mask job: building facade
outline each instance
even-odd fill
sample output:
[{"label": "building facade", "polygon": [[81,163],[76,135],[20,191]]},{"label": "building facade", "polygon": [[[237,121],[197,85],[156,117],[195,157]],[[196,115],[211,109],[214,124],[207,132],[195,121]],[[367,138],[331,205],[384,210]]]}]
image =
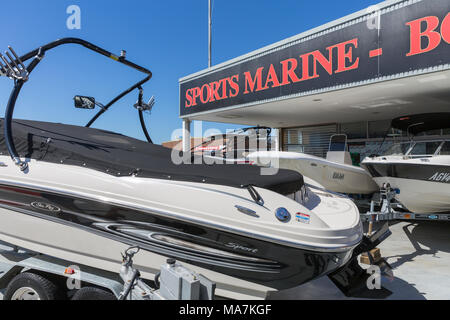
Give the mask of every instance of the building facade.
[{"label": "building facade", "polygon": [[[446,0],[390,0],[263,48],[180,79],[180,116],[183,120],[185,131],[185,146],[189,145],[189,122],[197,120],[232,123],[247,126],[261,125],[279,129],[279,145],[283,150],[298,151],[324,157],[330,136],[336,133],[347,134],[350,151],[355,164],[370,154],[377,153],[388,147],[390,140],[408,138],[398,133],[389,132],[391,119],[403,115],[430,112],[445,112],[450,110],[450,2]],[[429,134],[450,136],[448,131],[440,130]]]}]

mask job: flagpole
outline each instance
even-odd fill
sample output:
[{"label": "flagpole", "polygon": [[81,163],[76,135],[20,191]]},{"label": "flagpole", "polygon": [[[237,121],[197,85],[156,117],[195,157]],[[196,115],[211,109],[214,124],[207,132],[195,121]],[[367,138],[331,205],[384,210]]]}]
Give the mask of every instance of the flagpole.
[{"label": "flagpole", "polygon": [[211,31],[212,19],[212,13],[211,0],[208,0],[208,8],[209,12],[208,19],[208,66],[210,69],[211,65],[211,47],[212,37]]}]

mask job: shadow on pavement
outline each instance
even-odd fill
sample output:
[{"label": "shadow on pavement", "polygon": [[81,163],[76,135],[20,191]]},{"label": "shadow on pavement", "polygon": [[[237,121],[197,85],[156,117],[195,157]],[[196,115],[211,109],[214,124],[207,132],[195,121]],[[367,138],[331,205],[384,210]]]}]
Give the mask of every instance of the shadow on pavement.
[{"label": "shadow on pavement", "polygon": [[[302,285],[291,289],[272,293],[268,299],[271,300],[348,300],[346,299],[355,300],[365,300],[367,299],[362,299],[347,297],[335,286],[329,278],[325,276]],[[415,300],[425,300],[424,295],[419,292],[414,286],[403,280],[395,277],[392,280],[382,277],[381,285],[394,293],[386,299],[389,300],[406,299]]]},{"label": "shadow on pavement", "polygon": [[[411,244],[414,248],[414,252],[408,254],[388,256],[384,258],[397,258],[397,261],[390,264],[394,269],[407,262],[412,262],[417,256],[428,255],[434,256],[439,252],[450,253],[450,223],[446,221],[422,221],[418,222],[411,222],[402,227],[403,232],[408,238]],[[422,246],[428,247],[423,249]]]}]

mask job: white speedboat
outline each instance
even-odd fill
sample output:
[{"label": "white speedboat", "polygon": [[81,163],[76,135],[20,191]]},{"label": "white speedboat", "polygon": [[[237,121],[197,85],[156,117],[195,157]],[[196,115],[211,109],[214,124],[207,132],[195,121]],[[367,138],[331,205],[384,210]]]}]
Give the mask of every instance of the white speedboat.
[{"label": "white speedboat", "polygon": [[[167,257],[182,261],[183,265],[217,282],[217,295],[236,298],[265,297],[268,291],[290,288],[327,274],[344,288],[348,287],[347,275],[365,275],[364,271],[348,273],[347,268],[358,268],[355,255],[368,248],[363,236],[359,213],[352,201],[326,192],[313,192],[303,185],[301,174],[285,169],[270,177],[260,175],[260,168],[255,166],[174,164],[172,150],[152,144],[143,120],[141,124],[149,142],[138,140],[112,132],[88,127],[117,101],[134,90],[139,91],[136,107],[142,120],[142,112],[151,108],[152,103],[144,104],[142,86],[152,76],[150,71],[127,60],[123,53],[120,57],[81,39],[66,38],[45,45],[19,58],[14,54],[0,66],[0,74],[14,79],[15,84],[7,106],[5,118],[1,121],[0,168],[0,240],[37,252],[80,264],[115,272],[121,266],[120,255],[129,245],[137,245],[143,250],[134,260],[144,279],[152,279]],[[145,78],[104,105],[87,96],[75,96],[75,107],[92,110],[99,105],[100,110],[85,127],[46,122],[13,119],[13,112],[18,95],[35,67],[49,56],[49,50],[64,44],[78,44],[146,74]],[[301,196],[296,202],[286,196],[299,192]]]},{"label": "white speedboat", "polygon": [[352,161],[349,153],[347,150],[346,135],[333,135],[330,140],[330,145],[326,159],[298,152],[276,151],[260,151],[254,152],[248,155],[248,159],[259,165],[294,170],[311,179],[321,185],[327,190],[340,193],[349,194],[369,194],[373,193],[379,189],[377,185],[372,178],[363,168],[352,165]]},{"label": "white speedboat", "polygon": [[252,162],[247,159],[247,155],[253,151],[262,150],[271,150],[271,128],[267,127],[257,126],[238,129],[224,134],[213,135],[208,137],[200,144],[192,148],[191,151],[195,155],[203,157],[206,163],[225,164],[252,164]]},{"label": "white speedboat", "polygon": [[[372,176],[376,183],[381,187],[388,185],[397,191],[395,198],[410,211],[416,213],[435,213],[450,212],[450,141],[442,139],[438,140],[426,140],[417,138],[409,142],[395,143],[384,155],[367,157],[363,160],[362,165]],[[403,130],[413,135],[426,131],[450,127],[450,113],[430,113],[400,117],[393,120],[391,124],[392,128]]]}]

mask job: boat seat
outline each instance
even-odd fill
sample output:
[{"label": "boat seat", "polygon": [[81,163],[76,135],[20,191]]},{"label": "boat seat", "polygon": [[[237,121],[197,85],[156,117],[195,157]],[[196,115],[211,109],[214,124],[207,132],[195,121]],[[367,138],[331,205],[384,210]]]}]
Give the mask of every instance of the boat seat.
[{"label": "boat seat", "polygon": [[352,165],[352,160],[349,152],[347,151],[328,151],[327,153],[326,160],[333,162],[345,164]]}]

